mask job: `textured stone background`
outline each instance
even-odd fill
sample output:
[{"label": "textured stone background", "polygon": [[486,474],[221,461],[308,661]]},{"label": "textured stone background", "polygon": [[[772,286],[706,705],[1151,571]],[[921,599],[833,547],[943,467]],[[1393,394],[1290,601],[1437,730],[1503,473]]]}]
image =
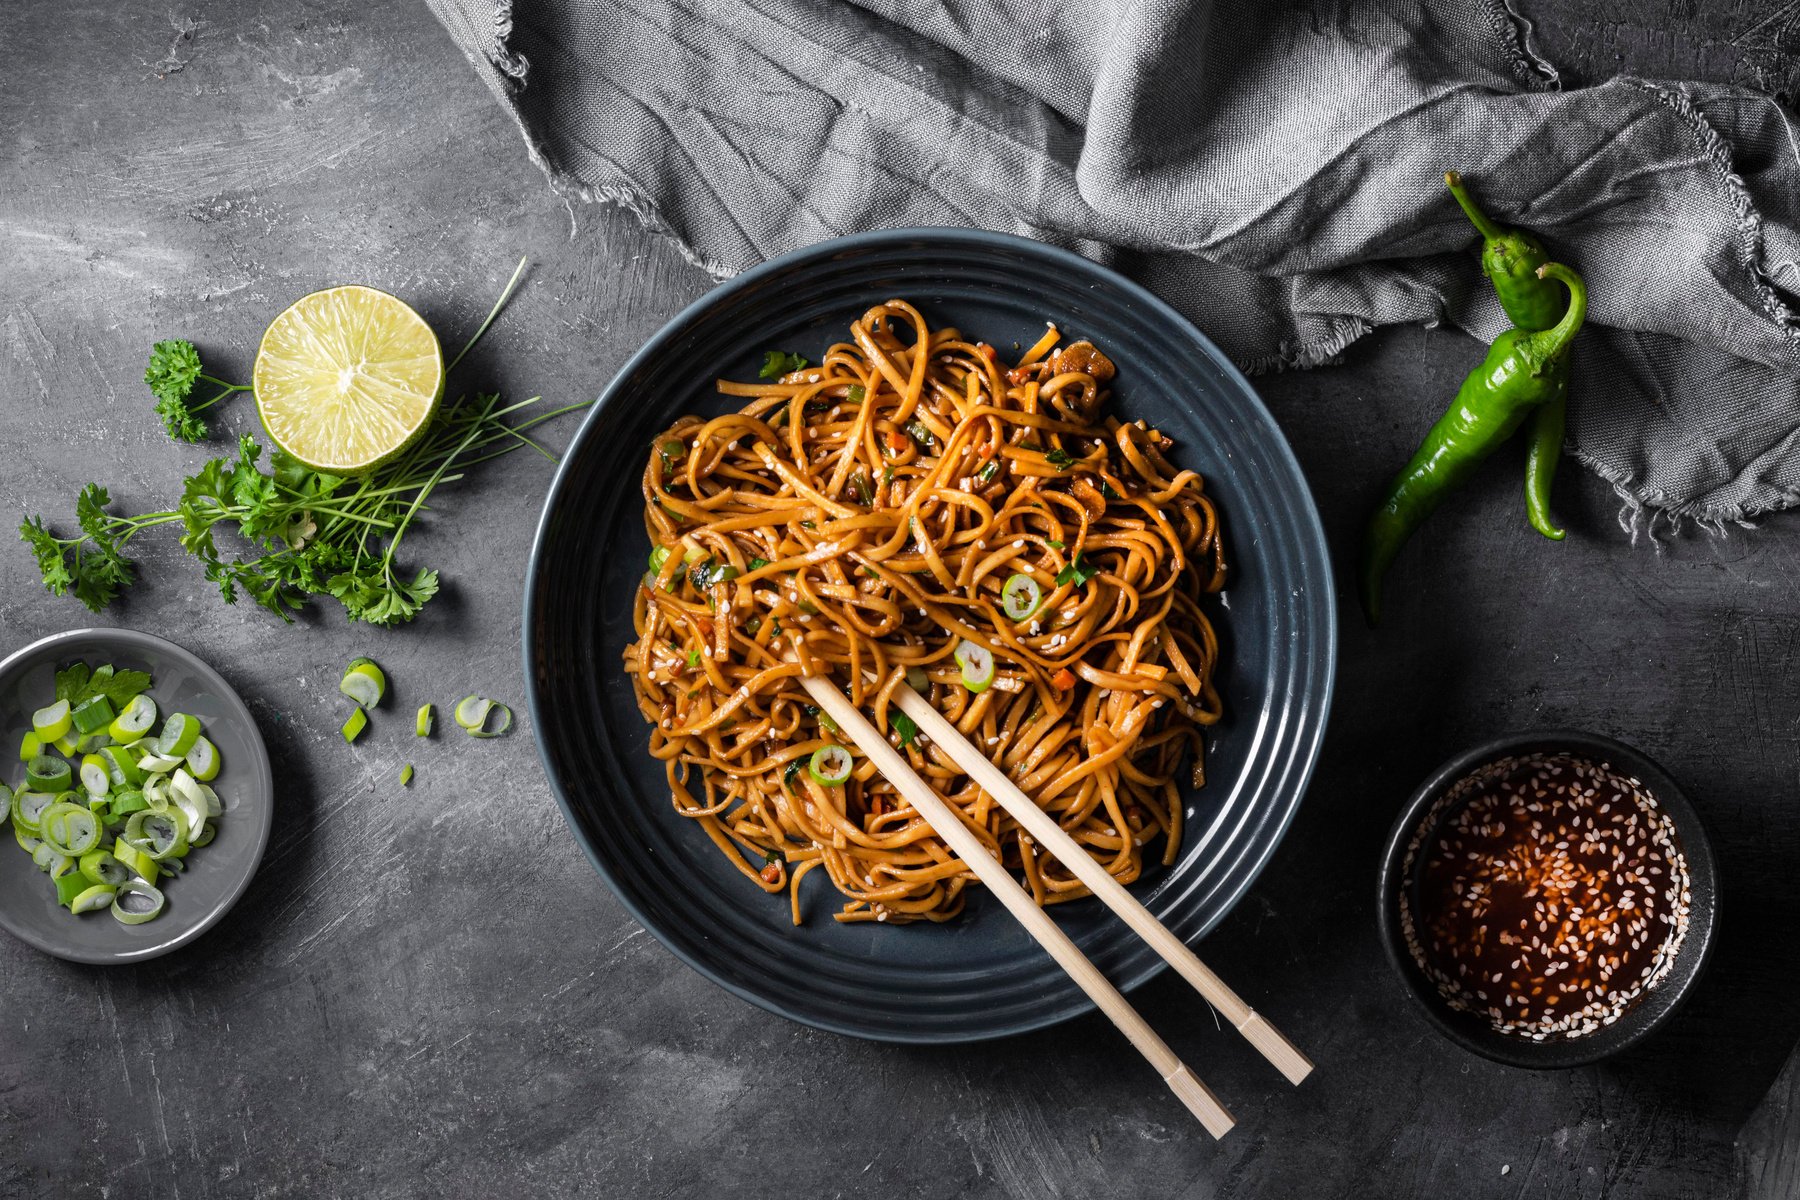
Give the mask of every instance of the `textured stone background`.
[{"label": "textured stone background", "polygon": [[[1753,532],[1632,548],[1604,485],[1568,470],[1558,495],[1572,538],[1553,548],[1524,527],[1510,458],[1445,508],[1395,572],[1391,623],[1378,637],[1347,621],[1337,711],[1316,784],[1277,861],[1206,947],[1207,957],[1316,1056],[1319,1075],[1292,1093],[1165,976],[1140,992],[1139,1006],[1236,1109],[1241,1129],[1211,1146],[1098,1019],[995,1045],[944,1051],[879,1047],[810,1032],[736,1001],[681,966],[624,916],[568,836],[538,771],[529,736],[416,745],[403,713],[474,690],[519,699],[519,579],[548,464],[521,454],[444,494],[441,515],[407,547],[450,583],[420,622],[393,633],[350,628],[331,612],[283,629],[257,610],[223,608],[170,538],[147,534],[132,599],[99,619],[160,631],[202,652],[253,702],[284,783],[270,854],[246,898],[202,943],[153,964],[105,971],[71,967],[0,938],[0,1194],[36,1196],[717,1196],[1666,1197],[1777,1196],[1793,1112],[1777,1099],[1751,1119],[1800,1032],[1796,807],[1800,532],[1790,517]],[[407,296],[452,340],[473,326],[521,253],[538,265],[462,382],[565,401],[592,396],[646,335],[708,286],[705,278],[619,213],[564,207],[422,5],[227,1],[162,6],[17,0],[0,8],[0,249],[0,512],[37,511],[66,524],[80,483],[101,480],[123,506],[160,506],[203,454],[162,436],[140,381],[144,351],[159,336],[191,336],[225,374],[241,377],[267,319],[313,287],[360,279]],[[1589,727],[1642,745],[1686,783],[1714,826],[1726,881],[1724,930],[1710,977],[1678,1022],[1642,1050],[1604,1066],[1550,1076],[1508,1071],[1453,1050],[1409,1011],[1376,946],[1370,891],[1378,842],[1401,798],[1438,760],[1506,727]],[[1371,338],[1341,368],[1261,381],[1311,477],[1337,556],[1348,555],[1373,485],[1408,449],[1480,350],[1462,336],[1410,328]],[[1533,1],[1540,47],[1574,85],[1619,72],[1732,80],[1792,94],[1800,82],[1800,4]],[[0,650],[88,621],[75,603],[44,595],[24,547],[0,545]],[[337,670],[367,649],[388,665],[396,696],[354,750],[338,739]],[[393,785],[404,758],[419,765],[413,789]],[[242,401],[223,424],[254,424]]]}]

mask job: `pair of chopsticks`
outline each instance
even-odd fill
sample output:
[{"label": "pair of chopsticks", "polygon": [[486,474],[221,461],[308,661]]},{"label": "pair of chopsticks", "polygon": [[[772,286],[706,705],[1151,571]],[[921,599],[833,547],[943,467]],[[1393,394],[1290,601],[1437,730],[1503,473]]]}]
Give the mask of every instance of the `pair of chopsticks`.
[{"label": "pair of chopsticks", "polygon": [[[1138,1050],[1211,1135],[1219,1139],[1234,1126],[1234,1119],[1214,1094],[1192,1073],[963,821],[842,693],[822,676],[801,676],[806,690],[937,833]],[[912,688],[901,686],[892,693],[900,708],[1031,836],[1171,965],[1292,1083],[1297,1084],[1312,1070],[1312,1063],[1246,1003],[1147,910],[1043,810]]]}]

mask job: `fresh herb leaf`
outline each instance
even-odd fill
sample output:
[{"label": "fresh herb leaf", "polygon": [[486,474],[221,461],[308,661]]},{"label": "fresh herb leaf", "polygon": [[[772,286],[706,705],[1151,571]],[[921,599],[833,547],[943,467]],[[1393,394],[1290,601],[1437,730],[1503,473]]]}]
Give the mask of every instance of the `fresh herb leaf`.
[{"label": "fresh herb leaf", "polygon": [[686,446],[681,440],[672,439],[663,442],[659,448],[659,454],[664,469],[668,470],[685,456]]},{"label": "fresh herb leaf", "polygon": [[1045,453],[1045,460],[1060,471],[1066,471],[1077,461],[1068,451],[1059,447],[1052,449]]},{"label": "fresh herb leaf", "polygon": [[152,676],[145,672],[130,670],[114,671],[103,679],[98,669],[81,695],[82,700],[98,694],[105,696],[117,711],[122,711],[132,698],[148,690],[152,682]]},{"label": "fresh herb leaf", "polygon": [[890,713],[890,723],[892,727],[899,735],[901,748],[911,747],[918,733],[918,728],[915,722],[909,715],[902,711],[895,710]]},{"label": "fresh herb leaf", "polygon": [[[152,348],[144,378],[157,400],[155,410],[170,437],[179,441],[198,442],[208,435],[207,425],[197,414],[236,392],[250,390],[248,385],[232,384],[204,373],[198,352],[192,343],[181,339],[159,341]],[[204,382],[218,389],[211,397],[199,403],[192,403],[192,396],[198,382]]]},{"label": "fresh herb leaf", "polygon": [[803,759],[797,758],[788,763],[782,774],[782,784],[784,789],[791,788],[792,781],[799,773],[803,767]]},{"label": "fresh herb leaf", "polygon": [[748,563],[749,569],[753,571],[758,570],[769,565],[769,561],[760,557],[754,557]]},{"label": "fresh herb leaf", "polygon": [[1108,500],[1121,500],[1125,498],[1108,483],[1102,480],[1101,491],[1104,498]]},{"label": "fresh herb leaf", "polygon": [[55,699],[70,701],[71,708],[82,697],[91,678],[90,669],[85,663],[79,661],[55,673]]},{"label": "fresh herb leaf", "polygon": [[795,353],[771,350],[765,352],[763,363],[758,376],[763,379],[777,379],[789,373],[803,369],[810,364],[807,359]]},{"label": "fresh herb leaf", "polygon": [[1045,546],[1056,549],[1062,549],[1066,545],[1062,540],[1051,539],[1046,541]]},{"label": "fresh herb leaf", "polygon": [[1077,554],[1072,562],[1057,574],[1054,581],[1059,585],[1066,585],[1071,583],[1082,587],[1101,571],[1099,567],[1088,565],[1083,554]]}]

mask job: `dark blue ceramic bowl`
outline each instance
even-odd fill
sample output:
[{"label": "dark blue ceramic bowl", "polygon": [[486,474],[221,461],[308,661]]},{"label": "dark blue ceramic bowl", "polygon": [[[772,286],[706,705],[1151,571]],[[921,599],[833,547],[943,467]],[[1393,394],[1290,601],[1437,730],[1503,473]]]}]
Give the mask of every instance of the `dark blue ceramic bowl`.
[{"label": "dark blue ceramic bowl", "polygon": [[[831,919],[841,901],[819,875],[804,890],[806,925],[792,927],[786,900],[749,887],[690,820],[675,815],[619,657],[633,635],[629,613],[648,550],[638,481],[651,439],[684,412],[715,414],[727,407],[712,386],[718,377],[755,380],[764,350],[793,350],[815,359],[871,304],[901,296],[932,320],[1001,346],[1032,343],[1052,320],[1070,337],[1089,337],[1118,363],[1114,408],[1176,438],[1175,460],[1202,473],[1222,515],[1231,582],[1213,609],[1224,646],[1219,681],[1228,714],[1212,735],[1205,788],[1187,797],[1188,832],[1175,865],[1152,871],[1134,890],[1158,918],[1189,942],[1202,937],[1248,888],[1295,814],[1322,739],[1333,682],[1336,622],[1327,551],[1316,510],[1288,444],[1246,381],[1205,337],[1150,292],[1076,255],[1021,238],[964,230],[906,230],[850,236],[778,258],[722,285],[681,313],[636,354],[603,393],[564,459],[545,505],[529,566],[523,636],[528,698],[547,776],[577,838],[627,909],[680,958],[733,993],[775,1012],[826,1030],[897,1042],[953,1042],[1009,1035],[1073,1018],[1092,1005],[996,902],[977,893],[961,920],[942,926],[840,925]],[[1055,918],[1117,985],[1129,990],[1162,969],[1161,960],[1097,903],[1059,905]]]}]

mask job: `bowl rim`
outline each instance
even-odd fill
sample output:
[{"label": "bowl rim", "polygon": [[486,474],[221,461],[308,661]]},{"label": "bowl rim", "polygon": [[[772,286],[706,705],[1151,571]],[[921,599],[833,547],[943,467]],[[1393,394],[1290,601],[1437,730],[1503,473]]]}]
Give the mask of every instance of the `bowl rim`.
[{"label": "bowl rim", "polygon": [[0,676],[21,662],[68,643],[102,641],[142,649],[146,648],[179,660],[243,712],[248,742],[269,783],[270,801],[268,817],[258,822],[256,843],[241,877],[212,909],[187,929],[165,941],[126,953],[101,953],[57,944],[15,924],[4,906],[0,906],[0,926],[20,941],[56,958],[85,965],[102,966],[133,964],[160,957],[189,944],[211,929],[236,905],[256,875],[266,851],[273,824],[274,777],[265,741],[252,712],[237,690],[199,655],[165,638],[138,630],[119,627],[84,627],[44,636],[0,658]]},{"label": "bowl rim", "polygon": [[[826,240],[773,257],[707,290],[666,321],[609,379],[562,455],[544,499],[531,542],[522,597],[521,651],[526,701],[540,766],[565,822],[592,866],[627,913],[680,961],[722,989],[766,1011],[813,1028],[866,1040],[898,1044],[951,1044],[986,1041],[1045,1029],[1090,1014],[1096,1007],[1085,995],[1064,1011],[1029,1017],[997,1030],[877,1031],[827,1019],[735,984],[671,938],[617,882],[581,828],[539,729],[540,696],[534,668],[535,608],[552,509],[567,480],[575,452],[605,406],[615,401],[640,367],[679,339],[719,301],[809,260],[921,242],[956,245],[1002,246],[1066,263],[1073,270],[1102,275],[1133,302],[1177,326],[1210,356],[1230,387],[1242,394],[1278,434],[1269,451],[1301,483],[1296,496],[1301,555],[1321,567],[1323,584],[1328,590],[1335,575],[1318,505],[1289,440],[1255,388],[1223,351],[1188,319],[1152,291],[1108,267],[1063,248],[1014,234],[960,227],[909,227],[856,233]],[[1317,770],[1336,693],[1340,626],[1335,594],[1328,593],[1319,605],[1318,650],[1324,661],[1316,720],[1310,737],[1297,748],[1292,801],[1266,845],[1253,858],[1217,914],[1193,940],[1203,937],[1254,885],[1288,832]],[[1114,983],[1126,994],[1157,976],[1168,964],[1153,954],[1140,972]]]},{"label": "bowl rim", "polygon": [[[1507,1066],[1549,1071],[1589,1065],[1634,1047],[1663,1027],[1685,1003],[1710,961],[1719,904],[1717,859],[1703,819],[1678,783],[1649,755],[1612,737],[1569,728],[1514,731],[1484,740],[1443,762],[1409,796],[1385,838],[1377,881],[1377,921],[1386,958],[1415,1006],[1436,1030],[1464,1049]],[[1475,769],[1497,759],[1534,750],[1562,750],[1588,757],[1605,757],[1641,781],[1673,821],[1688,868],[1691,891],[1704,894],[1669,977],[1659,989],[1665,1001],[1647,1016],[1632,1020],[1643,1008],[1629,1009],[1619,1022],[1627,1031],[1606,1042],[1596,1037],[1589,1052],[1581,1052],[1581,1039],[1538,1042],[1492,1034],[1446,1007],[1435,987],[1420,972],[1401,930],[1398,900],[1403,862],[1410,839],[1431,806],[1453,785]]]}]

